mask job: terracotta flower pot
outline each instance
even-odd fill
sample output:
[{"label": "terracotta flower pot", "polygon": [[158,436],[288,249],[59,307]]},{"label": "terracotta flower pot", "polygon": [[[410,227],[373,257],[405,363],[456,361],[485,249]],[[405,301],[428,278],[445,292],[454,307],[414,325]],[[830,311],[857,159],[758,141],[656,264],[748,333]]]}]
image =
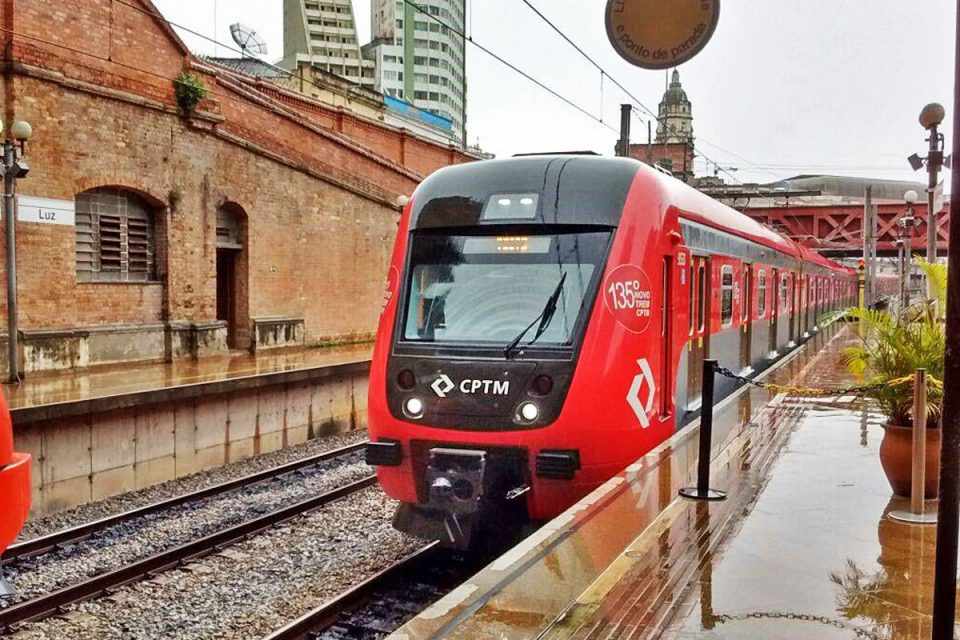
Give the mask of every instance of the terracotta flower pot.
[{"label": "terracotta flower pot", "polygon": [[[912,448],[913,428],[888,424],[884,426],[885,434],[880,446],[879,455],[882,466],[891,487],[896,495],[910,498],[912,479]],[[926,433],[926,448],[925,499],[936,498],[938,494],[940,463],[941,429],[927,429]]]}]

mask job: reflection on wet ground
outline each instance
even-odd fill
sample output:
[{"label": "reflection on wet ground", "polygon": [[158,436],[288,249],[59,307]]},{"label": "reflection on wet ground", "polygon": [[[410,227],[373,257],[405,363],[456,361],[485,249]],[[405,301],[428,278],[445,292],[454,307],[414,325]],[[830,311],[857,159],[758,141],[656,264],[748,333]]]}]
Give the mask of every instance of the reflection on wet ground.
[{"label": "reflection on wet ground", "polygon": [[[716,551],[705,553],[693,586],[679,604],[663,637],[674,639],[711,638],[738,639],[853,638],[898,639],[929,638],[932,603],[935,527],[904,524],[886,518],[889,511],[909,508],[908,501],[893,497],[880,466],[877,453],[883,433],[883,418],[862,405],[786,399],[802,409],[802,416],[758,497]],[[847,383],[838,365],[830,372],[826,359],[818,369],[817,382]]]},{"label": "reflection on wet ground", "polygon": [[184,359],[169,363],[105,366],[89,370],[29,375],[19,386],[6,385],[2,388],[11,409],[16,409],[135,393],[293,371],[319,368],[369,360],[372,347],[371,343],[339,347],[302,349],[255,355],[244,352],[221,356],[211,356],[195,360]]},{"label": "reflection on wet ground", "polygon": [[[805,594],[816,587],[821,606],[795,611],[842,619],[830,577],[834,572],[842,582],[848,557],[863,564],[868,557],[858,537],[874,533],[885,506],[874,513],[870,532],[852,525],[829,496],[793,499],[790,492],[847,490],[858,510],[870,503],[856,494],[866,489],[886,506],[889,496],[876,455],[877,418],[861,426],[861,413],[830,406],[829,401],[801,402],[778,396],[773,403],[771,391],[752,388],[716,407],[711,485],[728,491],[731,499],[718,503],[696,503],[676,498],[679,487],[692,485],[696,468],[698,427],[685,429],[543,528],[401,629],[396,638],[655,638],[667,630],[676,637],[778,637],[753,628],[740,635],[726,635],[739,624],[756,624],[752,613],[781,612],[785,601],[806,606]],[[836,376],[837,358],[846,338],[845,330],[820,333],[769,378],[780,384],[845,382],[845,376]],[[798,563],[797,577],[814,565],[804,555],[845,550],[839,561],[807,581],[793,579],[788,561]],[[796,449],[791,438],[808,433],[807,423],[815,414],[814,424],[824,425],[830,434]],[[830,637],[827,633],[847,633],[849,627],[832,625],[788,636],[798,638]],[[729,566],[722,561],[742,536],[747,537],[740,556],[732,555]],[[751,518],[759,512],[776,524],[768,532]],[[773,621],[777,633],[796,623]],[[736,532],[729,546],[717,549],[731,531]],[[784,472],[785,487],[779,488],[780,471],[793,468],[793,474]],[[859,459],[860,468],[847,461],[849,455]],[[786,464],[779,456],[788,442]],[[780,493],[767,501],[768,490]],[[848,545],[861,553],[845,551]]]}]

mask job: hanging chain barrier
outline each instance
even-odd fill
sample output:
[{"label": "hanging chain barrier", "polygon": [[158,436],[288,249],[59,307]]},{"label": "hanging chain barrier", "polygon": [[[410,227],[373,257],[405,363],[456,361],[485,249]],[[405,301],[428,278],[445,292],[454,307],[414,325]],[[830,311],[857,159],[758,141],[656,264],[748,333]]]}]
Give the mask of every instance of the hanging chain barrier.
[{"label": "hanging chain barrier", "polygon": [[[725,367],[718,367],[716,373],[725,377],[756,387],[777,393],[784,393],[791,396],[816,397],[835,396],[861,396],[886,387],[890,387],[913,384],[914,376],[910,375],[876,384],[841,387],[818,387],[791,385],[782,385],[773,383],[757,381],[738,374]],[[942,390],[942,381],[928,374],[927,379],[929,387],[938,391]]]},{"label": "hanging chain barrier", "polygon": [[843,621],[825,616],[810,614],[773,611],[769,612],[753,612],[737,615],[719,614],[711,616],[708,621],[720,624],[741,621],[764,620],[785,620],[803,622],[811,622],[834,627],[842,630],[851,632],[855,637],[867,640],[880,640],[880,636],[867,629],[854,626]]}]

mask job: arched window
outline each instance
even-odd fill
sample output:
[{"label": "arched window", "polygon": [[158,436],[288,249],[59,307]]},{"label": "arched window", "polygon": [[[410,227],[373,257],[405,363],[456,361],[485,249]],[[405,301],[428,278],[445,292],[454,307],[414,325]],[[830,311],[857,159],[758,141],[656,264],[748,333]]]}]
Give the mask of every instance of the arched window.
[{"label": "arched window", "polygon": [[111,187],[91,189],[76,196],[76,262],[77,280],[84,282],[143,282],[156,280],[156,236],[152,207],[140,196],[132,191]]}]

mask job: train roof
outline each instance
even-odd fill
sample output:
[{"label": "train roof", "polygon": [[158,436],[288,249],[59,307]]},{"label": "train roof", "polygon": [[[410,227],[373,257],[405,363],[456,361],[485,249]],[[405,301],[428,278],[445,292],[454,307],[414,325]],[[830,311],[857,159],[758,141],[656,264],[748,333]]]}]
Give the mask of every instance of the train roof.
[{"label": "train roof", "polygon": [[810,262],[817,264],[831,270],[848,275],[852,275],[856,273],[854,269],[838,263],[823,256],[818,252],[802,245],[798,245],[804,260]]},{"label": "train roof", "polygon": [[656,171],[642,164],[642,170],[649,174],[659,185],[668,204],[677,208],[681,218],[699,223],[743,238],[798,259],[802,258],[798,245],[750,217],[693,188],[679,180]]},{"label": "train roof", "polygon": [[542,222],[618,225],[629,190],[640,175],[650,188],[658,191],[665,210],[674,206],[681,218],[741,237],[797,259],[809,261],[835,271],[848,272],[846,268],[786,238],[746,215],[727,206],[678,180],[634,159],[570,154],[543,154],[481,161],[450,166],[433,173],[418,188],[413,199],[410,229],[477,224],[488,199],[499,194],[540,194]]},{"label": "train roof", "polygon": [[850,274],[853,270],[823,256],[819,253],[777,233],[773,230],[750,217],[671,177],[655,172],[656,178],[669,192],[674,205],[680,210],[680,217],[722,230],[766,246],[785,254],[839,273]]}]

